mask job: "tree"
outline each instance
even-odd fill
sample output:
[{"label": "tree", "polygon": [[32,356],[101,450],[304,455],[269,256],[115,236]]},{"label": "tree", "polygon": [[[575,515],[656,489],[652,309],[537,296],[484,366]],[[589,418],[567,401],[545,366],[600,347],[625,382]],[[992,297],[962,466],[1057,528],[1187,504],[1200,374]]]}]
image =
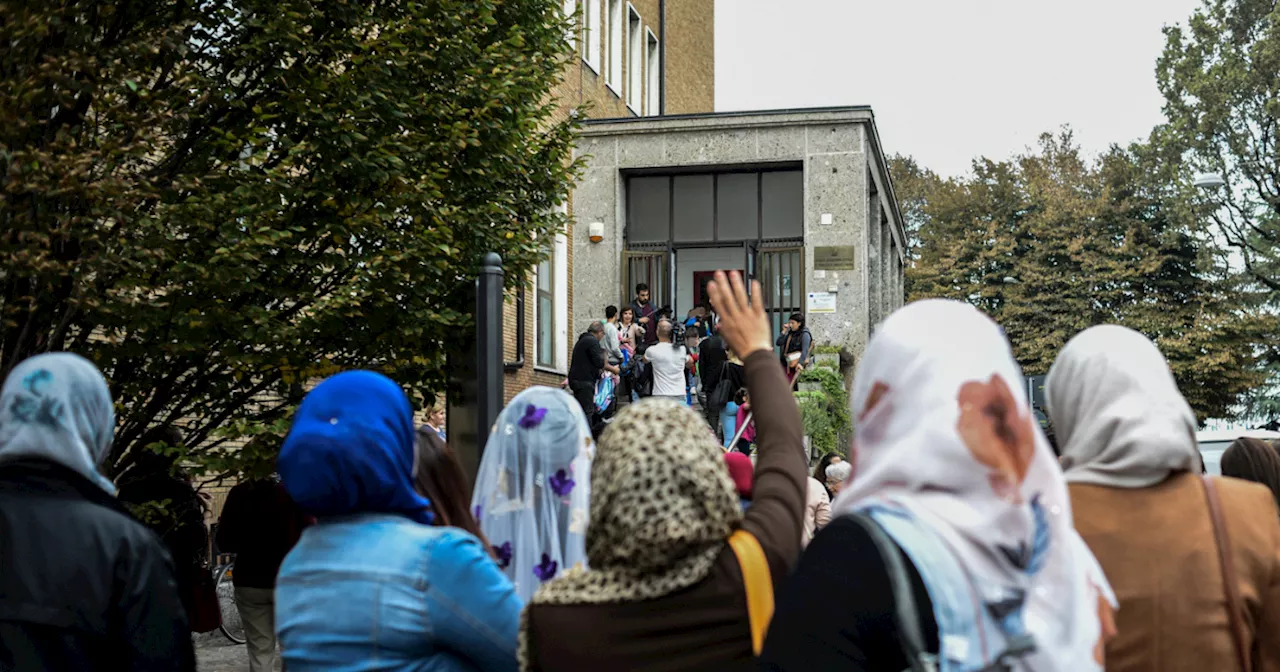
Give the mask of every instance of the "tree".
[{"label": "tree", "polygon": [[1214,195],[1214,207],[1208,211],[1224,241],[1234,249],[1249,278],[1268,293],[1271,304],[1280,306],[1280,74],[1280,5],[1273,0],[1206,0],[1185,26],[1165,27],[1166,44],[1156,68],[1159,87],[1166,100],[1164,111],[1168,121],[1153,131],[1152,140],[1168,162],[1177,166],[1185,185],[1194,172],[1211,170],[1223,174],[1228,184]]},{"label": "tree", "polygon": [[0,4],[0,303],[0,373],[38,351],[69,350],[85,353],[104,370],[117,401],[116,457],[127,462],[147,428],[171,423],[185,427],[187,444],[218,469],[236,469],[221,451],[244,436],[280,435],[307,382],[342,369],[375,367],[403,384],[419,402],[444,384],[443,344],[466,338],[473,325],[465,289],[476,275],[483,252],[501,253],[513,285],[537,263],[550,232],[566,224],[554,207],[564,201],[577,165],[572,161],[573,121],[553,122],[551,91],[570,52],[560,5],[542,0],[461,0],[362,2],[327,0],[234,0],[86,2]]},{"label": "tree", "polygon": [[1263,379],[1257,367],[1271,322],[1245,303],[1233,282],[1219,278],[1211,246],[1198,236],[1178,204],[1166,208],[1164,188],[1148,182],[1140,148],[1130,151],[1114,148],[1095,163],[1083,159],[1068,130],[1059,135],[1042,135],[1038,150],[1001,163],[983,159],[974,162],[974,177],[943,182],[923,207],[926,214],[918,260],[908,271],[913,278],[912,299],[940,296],[968,301],[991,315],[1008,332],[1016,357],[1028,375],[1045,374],[1068,339],[1087,327],[1107,323],[1127,325],[1151,337],[1161,348],[1199,418],[1230,417],[1243,396]]}]

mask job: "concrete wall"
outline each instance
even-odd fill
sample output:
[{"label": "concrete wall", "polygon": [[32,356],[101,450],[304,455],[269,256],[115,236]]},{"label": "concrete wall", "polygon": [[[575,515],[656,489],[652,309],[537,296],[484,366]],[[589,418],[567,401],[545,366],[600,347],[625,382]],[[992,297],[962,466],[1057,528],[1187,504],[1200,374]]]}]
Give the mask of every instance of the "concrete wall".
[{"label": "concrete wall", "polygon": [[[572,238],[575,263],[573,289],[575,305],[604,305],[615,300],[619,292],[625,221],[624,171],[640,169],[745,166],[800,162],[805,170],[805,290],[836,292],[838,313],[810,315],[810,325],[818,344],[842,345],[857,355],[864,347],[871,327],[869,283],[873,271],[887,289],[874,297],[881,309],[895,302],[890,287],[901,287],[900,279],[883,277],[884,268],[889,267],[887,244],[902,237],[900,221],[892,220],[890,236],[881,236],[878,218],[872,219],[868,180],[877,181],[880,201],[896,217],[896,208],[888,208],[890,191],[882,181],[883,162],[870,110],[864,108],[731,114],[593,123],[585,127],[578,152],[588,160],[583,178],[575,194],[575,211],[580,225]],[[854,271],[816,272],[813,266],[813,246],[854,245],[859,251]],[[586,239],[586,222],[604,222],[605,241],[594,245]],[[867,251],[871,242],[868,222],[874,222],[880,253],[873,268]],[[586,328],[585,318],[574,315],[574,333]],[[823,224],[823,215],[830,215],[830,223]]]}]

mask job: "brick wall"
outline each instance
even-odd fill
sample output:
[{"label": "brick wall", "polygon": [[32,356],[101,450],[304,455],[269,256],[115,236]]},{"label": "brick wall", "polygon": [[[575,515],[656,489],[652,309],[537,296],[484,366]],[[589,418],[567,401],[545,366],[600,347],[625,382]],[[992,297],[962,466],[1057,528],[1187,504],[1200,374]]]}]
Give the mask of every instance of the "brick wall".
[{"label": "brick wall", "polygon": [[[668,114],[714,111],[714,0],[669,0],[666,4],[668,33],[672,40],[666,45]],[[588,2],[598,2],[597,27],[602,37],[599,74],[582,60],[584,41],[578,40],[578,56],[566,65],[564,76],[551,93],[560,103],[555,116],[555,121],[562,121],[575,109],[583,107],[586,117],[607,118],[635,116],[627,106],[625,97],[630,79],[625,45],[622,53],[623,73],[616,92],[607,85],[605,72],[608,65],[607,0],[578,0],[579,7]],[[524,367],[506,374],[504,384],[505,402],[532,385],[560,386],[564,376],[537,370],[534,365],[534,315],[536,295],[530,279],[525,302]],[[666,41],[659,18],[660,0],[633,0],[630,4],[640,16],[642,40],[650,30],[661,43]],[[504,359],[513,362],[517,355],[517,314],[515,296],[512,291],[504,309]],[[566,363],[577,336],[572,327],[576,322],[573,292],[569,290],[567,307],[570,329],[566,343],[556,344],[563,349]],[[571,289],[574,282],[573,198],[569,202],[570,228],[567,233],[568,285]],[[627,26],[627,2],[621,3],[624,40]],[[650,91],[646,89],[642,96],[640,111],[647,109],[647,96],[659,93]],[[583,310],[600,311],[599,319],[603,319],[603,306],[583,307]]]},{"label": "brick wall", "polygon": [[714,111],[714,0],[668,0],[666,9],[668,36],[666,40],[666,114],[710,113]]}]

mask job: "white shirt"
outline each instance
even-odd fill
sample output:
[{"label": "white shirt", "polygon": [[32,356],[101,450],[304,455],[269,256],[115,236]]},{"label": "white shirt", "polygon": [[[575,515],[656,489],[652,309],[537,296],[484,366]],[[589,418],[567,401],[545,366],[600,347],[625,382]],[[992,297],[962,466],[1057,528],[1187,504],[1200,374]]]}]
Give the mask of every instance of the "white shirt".
[{"label": "white shirt", "polygon": [[645,361],[650,362],[653,367],[654,383],[652,395],[657,396],[686,396],[686,379],[684,373],[687,360],[686,350],[683,346],[677,349],[670,343],[657,343],[647,349],[644,356]]}]

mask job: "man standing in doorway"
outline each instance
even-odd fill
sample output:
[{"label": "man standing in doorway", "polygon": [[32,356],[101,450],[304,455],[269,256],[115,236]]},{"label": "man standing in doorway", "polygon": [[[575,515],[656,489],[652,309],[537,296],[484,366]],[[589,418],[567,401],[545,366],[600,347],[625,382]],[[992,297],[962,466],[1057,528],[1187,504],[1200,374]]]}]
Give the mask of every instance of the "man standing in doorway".
[{"label": "man standing in doorway", "polygon": [[653,397],[668,398],[681,403],[686,403],[686,379],[685,372],[692,360],[683,344],[673,344],[673,324],[665,320],[658,323],[656,329],[658,342],[647,349],[643,357],[653,368]]},{"label": "man standing in doorway", "polygon": [[589,424],[594,428],[597,410],[595,404],[595,391],[602,369],[619,374],[619,368],[608,363],[602,341],[605,331],[602,324],[597,321],[590,324],[588,331],[580,337],[572,352],[568,378],[570,389],[586,415]]},{"label": "man standing in doorway", "polygon": [[636,321],[644,330],[643,345],[648,346],[658,342],[655,314],[655,310],[651,303],[650,296],[650,290],[647,284],[641,283],[636,285],[636,297],[631,306],[634,312]]},{"label": "man standing in doorway", "polygon": [[717,431],[721,425],[719,420],[723,405],[715,406],[712,398],[720,382],[723,370],[728,358],[726,346],[718,330],[712,327],[712,334],[699,345],[698,365],[701,382],[701,392],[699,396],[708,424]]}]

